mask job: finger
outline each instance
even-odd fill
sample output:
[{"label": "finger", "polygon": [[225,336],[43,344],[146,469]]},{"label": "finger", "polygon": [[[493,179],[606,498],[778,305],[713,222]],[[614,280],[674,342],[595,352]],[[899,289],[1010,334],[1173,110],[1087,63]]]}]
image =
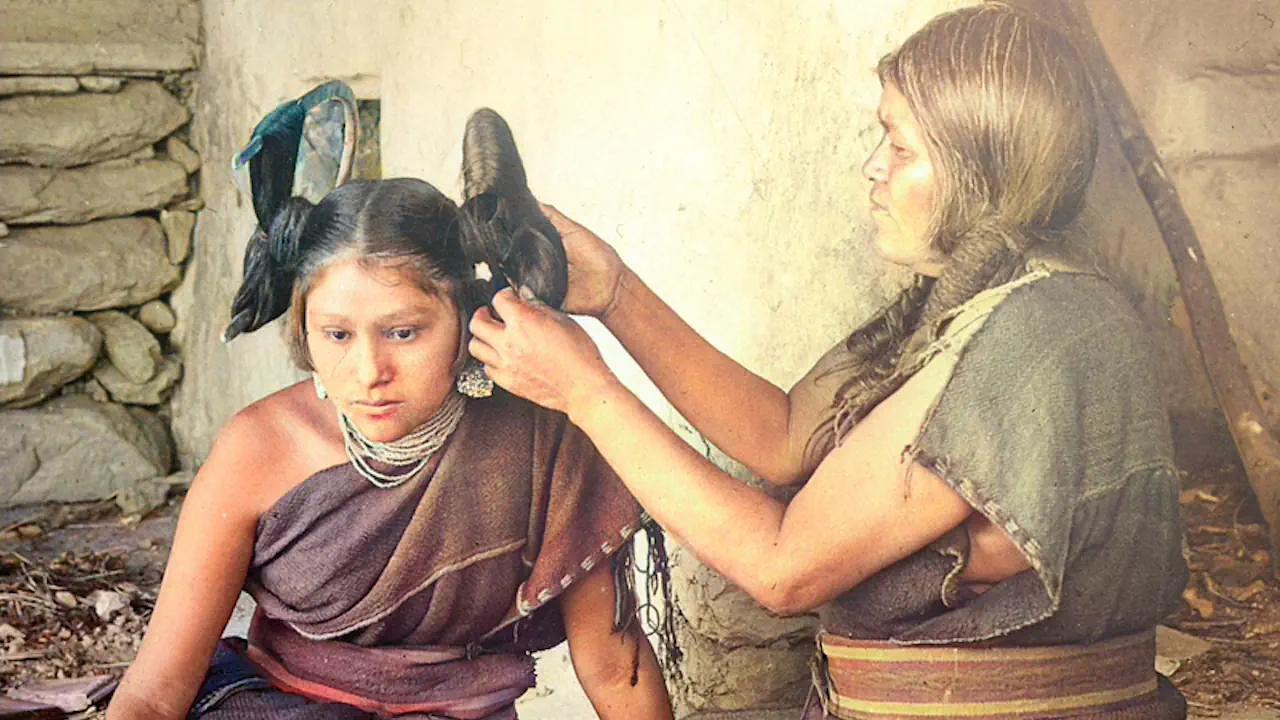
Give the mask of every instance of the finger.
[{"label": "finger", "polygon": [[518,294],[519,298],[532,308],[537,308],[548,307],[534,292],[528,285],[521,285],[518,290]]},{"label": "finger", "polygon": [[468,344],[468,351],[472,357],[484,364],[486,368],[491,367],[498,367],[503,364],[501,357],[497,350],[493,347],[479,338],[473,337]]},{"label": "finger", "polygon": [[510,390],[510,386],[514,378],[508,371],[500,367],[486,363],[484,366],[485,374],[497,385],[505,389]]},{"label": "finger", "polygon": [[494,337],[501,333],[504,327],[503,322],[497,318],[487,306],[481,306],[473,315],[468,325],[470,331],[473,336],[489,338]]},{"label": "finger", "polygon": [[486,305],[482,305],[472,314],[473,321],[477,319],[488,323],[501,324],[501,319],[492,313],[494,312]]},{"label": "finger", "polygon": [[567,235],[582,229],[580,225],[566,216],[554,207],[549,205],[542,204],[541,207],[547,218],[561,235]]},{"label": "finger", "polygon": [[520,313],[525,312],[528,306],[526,302],[520,299],[515,289],[507,286],[492,297],[491,305],[507,323],[516,318]]}]

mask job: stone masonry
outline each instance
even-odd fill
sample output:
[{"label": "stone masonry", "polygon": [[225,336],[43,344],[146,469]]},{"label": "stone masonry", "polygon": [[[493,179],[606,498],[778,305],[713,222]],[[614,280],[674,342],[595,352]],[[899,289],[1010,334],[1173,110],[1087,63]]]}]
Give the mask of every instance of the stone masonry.
[{"label": "stone masonry", "polygon": [[0,507],[30,503],[98,500],[132,492],[170,474],[175,464],[166,402],[184,367],[167,336],[176,323],[167,295],[178,284],[191,243],[194,221],[191,177],[199,170],[200,160],[185,142],[190,76],[198,57],[199,4],[185,0],[107,0],[75,4],[0,0],[0,126],[0,349]]}]

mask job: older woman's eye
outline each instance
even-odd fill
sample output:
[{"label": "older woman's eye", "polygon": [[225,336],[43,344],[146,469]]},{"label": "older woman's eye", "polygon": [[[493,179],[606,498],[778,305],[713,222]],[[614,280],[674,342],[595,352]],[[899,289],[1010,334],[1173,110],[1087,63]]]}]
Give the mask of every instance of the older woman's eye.
[{"label": "older woman's eye", "polygon": [[408,327],[406,328],[397,328],[390,330],[387,334],[390,339],[397,341],[406,342],[411,341],[417,337],[419,330],[418,328]]},{"label": "older woman's eye", "polygon": [[891,143],[891,148],[895,156],[901,159],[911,159],[914,155],[909,149],[895,143]]},{"label": "older woman's eye", "polygon": [[330,340],[337,342],[343,342],[350,338],[350,334],[348,331],[335,329],[327,329],[323,331],[325,336]]}]

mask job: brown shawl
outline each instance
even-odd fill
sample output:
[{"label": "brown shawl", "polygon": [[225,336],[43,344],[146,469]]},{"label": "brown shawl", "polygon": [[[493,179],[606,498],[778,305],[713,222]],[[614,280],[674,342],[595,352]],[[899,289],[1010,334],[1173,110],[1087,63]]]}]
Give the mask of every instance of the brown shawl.
[{"label": "brown shawl", "polygon": [[585,435],[563,417],[498,391],[492,398],[469,402],[464,419],[430,466],[404,485],[388,489],[374,487],[346,464],[320,471],[289,492],[260,520],[247,587],[260,606],[250,633],[248,656],[277,687],[321,700],[337,701],[382,714],[437,712],[460,718],[482,718],[506,707],[535,682],[529,652],[556,645],[565,637],[555,599],[564,589],[623,547],[642,524],[641,510]]}]

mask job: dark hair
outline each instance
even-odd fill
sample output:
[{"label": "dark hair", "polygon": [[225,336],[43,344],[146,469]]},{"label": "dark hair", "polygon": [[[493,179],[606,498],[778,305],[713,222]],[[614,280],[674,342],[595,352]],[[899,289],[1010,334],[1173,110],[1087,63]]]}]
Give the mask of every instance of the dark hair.
[{"label": "dark hair", "polygon": [[476,253],[482,255],[494,278],[489,289],[491,294],[512,283],[526,287],[549,306],[560,307],[567,293],[568,285],[567,261],[560,234],[541,211],[527,184],[526,174],[510,127],[498,113],[488,108],[480,108],[468,119],[463,141],[463,178],[464,200],[461,210],[473,224],[477,234]]},{"label": "dark hair", "polygon": [[923,351],[942,331],[951,312],[983,290],[1002,284],[1024,271],[1028,250],[1061,245],[1075,229],[1095,162],[1097,147],[1097,118],[1091,86],[1082,57],[1062,33],[1029,13],[994,1],[938,15],[878,64],[880,81],[901,91],[921,127],[938,184],[928,238],[946,259],[939,278],[921,277],[845,341],[852,360],[832,372],[851,372],[835,395],[831,417],[816,430],[809,444],[810,452],[825,452],[856,423],[915,374],[928,359]]},{"label": "dark hair", "polygon": [[458,310],[463,331],[460,359],[465,355],[466,329],[470,314],[485,301],[482,286],[474,279],[475,252],[468,249],[477,242],[475,229],[451,200],[425,181],[405,178],[370,181],[352,181],[332,191],[315,205],[300,197],[288,198],[272,220],[268,230],[256,229],[245,251],[243,281],[232,303],[232,319],[223,336],[228,341],[243,332],[252,332],[288,311],[287,335],[292,357],[300,369],[313,370],[305,335],[305,296],[316,273],[341,253],[354,253],[362,261],[402,265],[425,292],[447,296]]}]

